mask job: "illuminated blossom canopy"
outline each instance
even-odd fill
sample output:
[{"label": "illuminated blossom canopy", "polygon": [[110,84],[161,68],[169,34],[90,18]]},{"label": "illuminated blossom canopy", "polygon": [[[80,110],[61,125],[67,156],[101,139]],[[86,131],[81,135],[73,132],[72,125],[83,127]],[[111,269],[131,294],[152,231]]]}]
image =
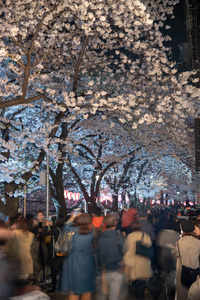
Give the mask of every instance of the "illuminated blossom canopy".
[{"label": "illuminated blossom canopy", "polygon": [[[55,159],[56,155],[62,158],[62,147],[58,146],[65,143],[62,137],[63,127],[73,129],[74,122],[78,122],[83,119],[87,120],[92,115],[100,114],[103,119],[109,119],[109,127],[118,130],[116,124],[120,123],[133,137],[143,136],[143,147],[153,144],[157,146],[160,138],[164,141],[161,146],[167,149],[169,145],[176,151],[181,144],[191,156],[190,130],[186,122],[189,115],[192,119],[198,116],[200,111],[199,102],[199,90],[193,86],[188,84],[189,72],[178,74],[174,63],[168,59],[169,49],[165,47],[165,42],[170,40],[170,36],[163,36],[160,27],[170,28],[165,23],[167,15],[173,17],[173,7],[179,2],[168,0],[164,1],[114,0],[92,0],[88,1],[76,0],[3,0],[0,9],[0,82],[1,86],[0,95],[1,158],[2,164],[1,182],[24,182],[20,174],[29,171],[37,171],[43,161],[46,150]],[[65,148],[65,153],[70,150],[70,142]],[[160,151],[158,145],[154,150],[150,147],[149,151]],[[94,122],[92,126],[100,126]]]}]

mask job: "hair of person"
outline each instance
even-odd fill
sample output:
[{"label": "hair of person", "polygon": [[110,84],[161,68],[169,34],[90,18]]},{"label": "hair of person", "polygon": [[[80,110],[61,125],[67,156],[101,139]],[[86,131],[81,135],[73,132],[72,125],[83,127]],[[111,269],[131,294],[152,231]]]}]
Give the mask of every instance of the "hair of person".
[{"label": "hair of person", "polygon": [[182,236],[195,236],[195,233],[193,232],[184,232],[183,231]]},{"label": "hair of person", "polygon": [[106,229],[108,229],[112,228],[116,226],[117,220],[116,215],[115,215],[111,213],[107,215],[104,217],[104,222]]},{"label": "hair of person", "polygon": [[129,208],[133,208],[136,209],[136,205],[134,201],[131,201],[129,207]]},{"label": "hair of person", "polygon": [[142,218],[147,217],[147,210],[145,209],[141,209],[143,210],[139,210],[139,217]]},{"label": "hair of person", "polygon": [[75,225],[80,228],[79,229],[80,234],[89,234],[91,231],[90,225],[91,223],[91,216],[87,213],[83,213],[75,219]]},{"label": "hair of person", "polygon": [[27,220],[23,218],[24,219],[19,219],[17,223],[17,229],[21,229],[24,233],[28,233],[29,229],[28,225]]},{"label": "hair of person", "polygon": [[194,224],[196,227],[200,228],[200,220],[196,220]]},{"label": "hair of person", "polygon": [[101,208],[96,206],[96,207],[93,208],[92,213],[98,216],[101,216]]},{"label": "hair of person", "polygon": [[27,221],[29,219],[33,219],[34,217],[34,215],[32,214],[27,214],[26,217]]},{"label": "hair of person", "polygon": [[14,219],[12,216],[10,219],[9,225],[10,223],[10,227],[11,226],[15,224],[17,224],[18,220],[15,216]]},{"label": "hair of person", "polygon": [[132,222],[131,227],[132,232],[139,231],[141,231],[141,225],[140,221],[136,220],[137,221]]},{"label": "hair of person", "polygon": [[40,212],[41,213],[44,215],[44,212],[42,210],[38,210],[40,211],[37,211],[37,216]]},{"label": "hair of person", "polygon": [[65,220],[64,216],[59,216],[56,222],[55,223],[55,227],[62,228],[65,222]]},{"label": "hair of person", "polygon": [[19,213],[17,213],[15,217],[17,219],[24,218],[23,214]]}]

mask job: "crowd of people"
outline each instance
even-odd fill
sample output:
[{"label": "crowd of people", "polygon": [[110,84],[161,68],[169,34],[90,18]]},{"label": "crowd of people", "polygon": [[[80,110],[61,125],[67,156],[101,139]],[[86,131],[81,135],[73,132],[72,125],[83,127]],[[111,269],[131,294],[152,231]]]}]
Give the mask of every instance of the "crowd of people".
[{"label": "crowd of people", "polygon": [[[73,213],[66,220],[62,215],[54,220],[46,220],[43,212],[39,210],[36,216],[32,215],[23,216],[19,214],[14,218],[6,218],[4,214],[0,212],[0,283],[1,299],[10,299],[24,293],[39,292],[41,283],[46,283],[47,267],[50,269],[52,288],[49,292],[58,292],[70,300],[90,300],[93,291],[97,300],[125,300],[130,295],[135,299],[144,299],[146,292],[151,293],[153,298],[161,300],[167,299],[190,300],[200,299],[200,281],[198,275],[191,286],[182,283],[182,265],[195,269],[199,269],[200,245],[200,213],[194,211],[191,215],[186,216],[173,210],[165,209],[150,210],[131,207],[119,213],[109,213],[103,217],[100,207],[96,207],[90,214],[85,212]],[[55,244],[62,232],[71,233],[71,250],[69,254],[56,252]],[[138,253],[138,242],[148,250],[147,254]],[[40,299],[47,299],[44,294]]]}]

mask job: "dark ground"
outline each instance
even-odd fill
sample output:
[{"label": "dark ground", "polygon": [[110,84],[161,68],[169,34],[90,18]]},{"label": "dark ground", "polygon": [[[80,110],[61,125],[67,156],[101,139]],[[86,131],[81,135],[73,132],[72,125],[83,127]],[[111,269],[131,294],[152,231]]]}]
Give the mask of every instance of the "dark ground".
[{"label": "dark ground", "polygon": [[[58,293],[48,293],[47,291],[51,289],[51,282],[50,284],[42,285],[41,287],[43,292],[44,292],[51,298],[49,299],[56,300],[65,300],[65,297],[62,295]],[[148,291],[147,290],[145,296],[144,300],[158,300],[158,295],[156,298],[151,295],[150,295]],[[128,295],[127,299],[123,299],[126,300],[135,300],[136,298],[132,295]],[[93,293],[92,298],[92,300],[95,300],[95,293]]]}]

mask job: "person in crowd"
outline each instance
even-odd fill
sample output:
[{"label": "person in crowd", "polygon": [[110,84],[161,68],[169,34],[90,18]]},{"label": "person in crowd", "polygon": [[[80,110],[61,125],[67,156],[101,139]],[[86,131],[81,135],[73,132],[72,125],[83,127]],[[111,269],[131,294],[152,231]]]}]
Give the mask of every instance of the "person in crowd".
[{"label": "person in crowd", "polygon": [[181,230],[182,236],[178,242],[177,241],[175,249],[171,252],[177,257],[176,270],[176,299],[179,300],[186,300],[187,298],[188,292],[188,288],[181,283],[181,273],[182,265],[195,269],[199,267],[200,245],[200,241],[194,237],[194,234],[195,226],[190,220],[186,220],[181,223]]},{"label": "person in crowd", "polygon": [[105,229],[104,224],[103,225],[104,218],[101,214],[101,210],[100,207],[94,207],[92,211],[92,227],[93,227],[98,230],[98,229],[101,230]]},{"label": "person in crowd", "polygon": [[[14,286],[15,279],[13,275],[12,269],[10,264],[7,258],[7,254],[5,251],[5,246],[7,242],[8,236],[9,236],[8,231],[5,227],[5,219],[2,212],[1,212],[0,217],[0,298],[4,300],[8,300],[14,295],[15,285]],[[3,235],[3,232],[7,232],[7,233],[4,239]]]},{"label": "person in crowd", "polygon": [[127,237],[125,241],[124,250],[125,251],[124,260],[126,267],[128,279],[130,282],[130,288],[134,295],[138,299],[144,299],[144,294],[147,280],[152,277],[151,260],[150,258],[136,254],[136,242],[141,241],[143,236],[143,241],[145,245],[150,246],[152,245],[151,239],[149,235],[145,233],[143,235],[141,228],[141,223],[138,221],[134,221],[131,226],[132,232]]},{"label": "person in crowd", "polygon": [[24,218],[23,214],[19,213],[17,213],[15,217],[17,220],[18,222],[19,220]]},{"label": "person in crowd", "polygon": [[[169,299],[166,297],[171,297],[171,295],[175,293],[176,267],[176,262],[175,258],[172,254],[172,249],[174,249],[176,242],[180,239],[180,235],[178,231],[176,230],[170,229],[172,228],[176,229],[176,227],[171,226],[171,224],[167,223],[166,226],[167,228],[162,230],[158,233],[156,241],[158,260],[159,266],[158,271],[159,269],[159,275],[161,275],[161,294],[159,299]],[[169,224],[169,228],[168,229],[168,224]]]},{"label": "person in crowd", "polygon": [[34,235],[33,243],[32,246],[31,250],[31,254],[33,261],[33,266],[34,272],[32,278],[32,282],[36,284],[40,281],[40,279],[41,263],[38,259],[39,255],[38,253],[39,249],[39,243],[38,238],[39,236],[38,232],[39,228],[38,223],[38,219],[33,215],[29,214],[27,220],[29,231],[33,233]]},{"label": "person in crowd", "polygon": [[116,230],[117,219],[115,214],[111,213],[104,217],[105,231],[98,237],[97,244],[97,249],[98,269],[99,273],[97,277],[97,299],[100,300],[107,299],[107,292],[109,295],[109,300],[126,299],[127,287],[125,276],[122,263],[123,259],[123,250],[124,240],[123,235]]},{"label": "person in crowd", "polygon": [[197,220],[200,220],[200,210],[197,210],[196,214]]},{"label": "person in crowd", "polygon": [[198,239],[200,239],[200,219],[198,220],[196,220],[194,224],[195,224],[195,229],[194,234],[195,232],[195,237]]},{"label": "person in crowd", "polygon": [[51,224],[51,227],[49,231],[49,221],[46,222],[46,226],[44,227],[44,231],[43,236],[51,234],[51,239],[49,245],[48,244],[47,264],[51,269],[52,289],[47,292],[54,292],[56,291],[57,283],[57,276],[59,273],[62,264],[64,259],[64,255],[63,255],[56,253],[54,247],[57,240],[64,224],[65,220],[65,218],[61,216],[57,219],[57,220],[55,224]]},{"label": "person in crowd", "polygon": [[180,227],[179,225],[175,220],[174,214],[170,213],[168,216],[168,219],[166,223],[166,227],[168,230],[172,230],[175,231],[180,232]]},{"label": "person in crowd", "polygon": [[121,220],[121,228],[126,234],[127,236],[131,231],[131,226],[132,222],[136,221],[138,217],[137,215],[138,213],[137,209],[135,207],[133,202],[131,202],[130,207],[128,210],[124,210],[122,213]]},{"label": "person in crowd", "polygon": [[156,236],[159,232],[160,231],[167,228],[168,216],[168,212],[165,210],[161,210],[158,217],[159,217],[159,219],[157,223],[156,224]]},{"label": "person in crowd", "polygon": [[14,230],[14,233],[16,237],[17,241],[19,258],[20,262],[20,267],[18,279],[27,280],[32,273],[33,275],[33,262],[31,254],[31,249],[33,241],[34,235],[28,229],[28,225],[26,219],[22,218],[21,217],[18,221],[16,230]]},{"label": "person in crowd", "polygon": [[148,221],[148,217],[147,210],[141,210],[138,212],[139,216],[139,220],[141,224],[142,233],[143,232],[144,232],[148,234],[150,236],[152,243],[155,242],[155,229],[152,223]]},{"label": "person in crowd", "polygon": [[47,282],[46,277],[46,270],[47,252],[47,246],[45,243],[45,238],[43,234],[43,230],[46,224],[45,219],[45,217],[43,211],[39,211],[37,212],[38,228],[37,240],[38,242],[38,263],[40,264],[42,273],[42,278],[41,280],[39,279],[42,283],[46,283]]},{"label": "person in crowd", "polygon": [[[72,237],[72,249],[68,256],[64,257],[64,262],[61,269],[58,290],[61,293],[70,297],[65,300],[78,300],[80,295],[82,300],[91,300],[91,294],[95,289],[95,263],[93,250],[92,245],[94,234],[90,227],[91,223],[91,218],[89,214],[85,213],[79,213],[78,215],[72,214],[70,218],[63,228],[63,231],[70,232],[74,232],[74,235]],[[75,227],[72,225],[75,220]]]}]

